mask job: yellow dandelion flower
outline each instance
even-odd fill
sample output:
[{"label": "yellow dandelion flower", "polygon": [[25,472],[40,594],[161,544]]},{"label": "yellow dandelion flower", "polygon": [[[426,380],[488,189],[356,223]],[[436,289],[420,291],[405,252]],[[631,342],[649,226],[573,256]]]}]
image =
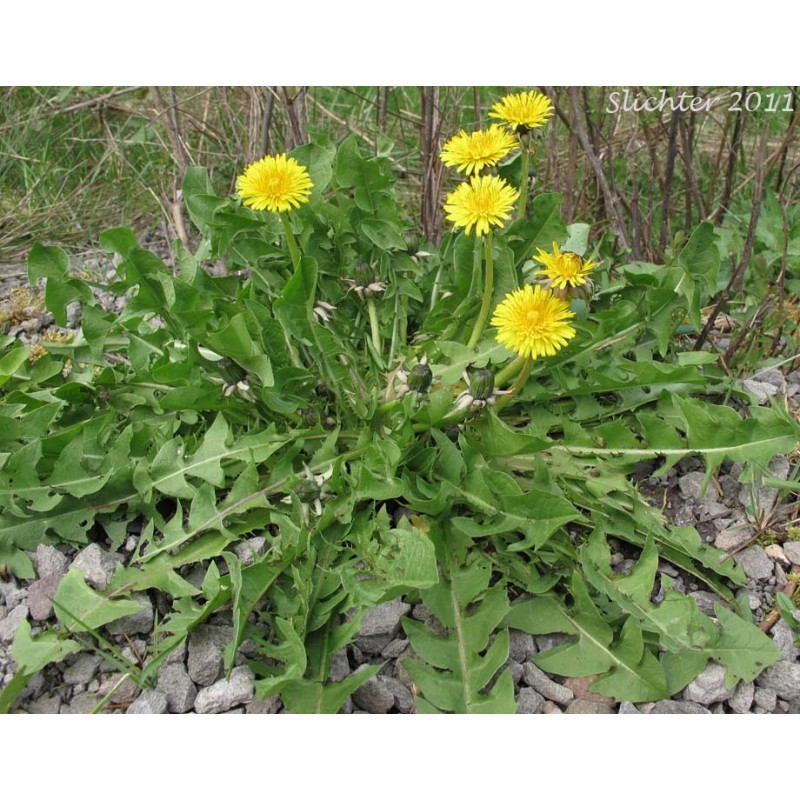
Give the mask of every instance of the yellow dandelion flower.
[{"label": "yellow dandelion flower", "polygon": [[447,218],[454,223],[456,227],[464,227],[468,236],[474,226],[476,235],[481,236],[489,232],[492,226],[501,227],[509,217],[509,213],[520,194],[504,180],[496,176],[473,176],[468,183],[463,183],[448,195],[444,208],[448,213]]},{"label": "yellow dandelion flower", "polygon": [[545,124],[554,111],[551,101],[537,90],[508,95],[493,106],[489,116],[501,119],[513,129],[521,132],[540,127]]},{"label": "yellow dandelion flower", "polygon": [[237,177],[237,190],[245,205],[258,211],[266,209],[272,212],[285,212],[307,202],[313,185],[305,166],[300,165],[294,158],[288,158],[284,153],[277,156],[267,156],[247,166],[243,174]]},{"label": "yellow dandelion flower", "polygon": [[505,129],[497,124],[492,124],[488,130],[469,133],[462,130],[458,135],[451,138],[445,145],[441,153],[441,160],[449,167],[456,167],[458,172],[464,171],[467,175],[480,172],[485,166],[494,166],[517,146],[517,140]]},{"label": "yellow dandelion flower", "polygon": [[581,286],[587,283],[587,275],[599,265],[590,259],[585,261],[575,253],[569,252],[560,252],[558,244],[553,241],[553,253],[551,254],[537,247],[538,253],[533,259],[544,265],[545,269],[540,270],[538,274],[546,276],[549,280],[549,286],[559,289]]},{"label": "yellow dandelion flower", "polygon": [[535,358],[553,355],[575,336],[576,331],[567,321],[576,315],[569,309],[568,302],[555,296],[548,290],[526,284],[523,288],[514,290],[497,306],[491,324],[497,328],[497,340],[522,358]]}]

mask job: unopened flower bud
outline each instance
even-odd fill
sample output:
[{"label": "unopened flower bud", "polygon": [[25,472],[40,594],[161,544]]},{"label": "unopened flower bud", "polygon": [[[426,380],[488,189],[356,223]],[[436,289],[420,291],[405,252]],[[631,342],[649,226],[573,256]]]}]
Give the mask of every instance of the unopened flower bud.
[{"label": "unopened flower bud", "polygon": [[415,391],[422,393],[426,393],[431,386],[433,375],[431,370],[427,363],[421,362],[412,368],[408,375],[407,382],[409,389]]},{"label": "unopened flower bud", "polygon": [[321,493],[321,489],[317,482],[312,479],[305,479],[295,487],[294,491],[301,502],[309,504],[320,499]]},{"label": "unopened flower bud", "polygon": [[484,368],[475,371],[470,378],[469,392],[475,400],[479,400],[486,401],[492,396],[494,388],[494,371]]},{"label": "unopened flower bud", "polygon": [[373,270],[369,264],[365,263],[359,263],[354,269],[354,278],[356,286],[366,287],[375,282],[375,275]]}]

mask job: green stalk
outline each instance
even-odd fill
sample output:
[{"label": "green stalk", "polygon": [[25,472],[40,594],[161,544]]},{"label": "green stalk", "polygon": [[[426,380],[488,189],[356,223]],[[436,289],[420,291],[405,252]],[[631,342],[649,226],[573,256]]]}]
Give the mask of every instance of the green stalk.
[{"label": "green stalk", "polygon": [[493,261],[492,238],[491,230],[484,236],[484,250],[486,266],[484,281],[484,289],[482,303],[471,336],[467,345],[469,349],[475,349],[483,332],[489,312],[493,294]]},{"label": "green stalk", "polygon": [[280,214],[288,247],[295,272],[298,270],[300,261],[300,254],[296,239],[293,232],[287,215],[283,214]]},{"label": "green stalk", "polygon": [[523,365],[526,359],[519,357],[495,374],[495,385],[500,386],[504,384],[516,374]]},{"label": "green stalk", "polygon": [[376,352],[377,357],[379,361],[379,366],[383,367],[382,360],[382,347],[380,335],[380,331],[376,308],[373,297],[367,298],[367,306],[370,324],[372,345]]},{"label": "green stalk", "polygon": [[529,182],[528,178],[529,158],[529,151],[527,141],[521,141],[522,149],[520,164],[521,170],[521,176],[517,209],[517,220],[523,220],[525,217]]},{"label": "green stalk", "polygon": [[533,363],[531,358],[525,359],[519,374],[510,388],[510,394],[498,398],[496,405],[499,410],[509,403],[518,393],[529,377]]}]

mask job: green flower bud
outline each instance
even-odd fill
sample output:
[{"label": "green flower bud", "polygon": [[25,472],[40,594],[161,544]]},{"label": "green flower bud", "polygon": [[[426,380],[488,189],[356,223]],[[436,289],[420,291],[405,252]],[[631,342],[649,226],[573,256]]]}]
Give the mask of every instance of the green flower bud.
[{"label": "green flower bud", "polygon": [[375,282],[375,277],[373,269],[366,263],[359,263],[354,270],[354,278],[356,286],[366,287]]},{"label": "green flower bud", "polygon": [[475,371],[470,378],[470,383],[469,392],[475,400],[488,400],[492,395],[494,388],[494,371],[484,368]]},{"label": "green flower bud", "polygon": [[319,423],[319,419],[317,413],[313,408],[307,407],[299,409],[298,413],[303,421],[307,426],[312,427]]},{"label": "green flower bud", "polygon": [[425,363],[420,363],[413,367],[408,375],[407,382],[409,389],[422,393],[426,393],[431,385],[433,376],[430,367]]},{"label": "green flower bud", "polygon": [[321,497],[321,488],[313,479],[307,479],[302,481],[293,490],[302,503],[312,503]]}]

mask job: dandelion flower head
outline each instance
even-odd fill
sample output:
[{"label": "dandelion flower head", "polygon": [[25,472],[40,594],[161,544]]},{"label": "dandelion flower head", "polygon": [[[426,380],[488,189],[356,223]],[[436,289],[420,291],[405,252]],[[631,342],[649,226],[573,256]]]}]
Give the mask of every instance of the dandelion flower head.
[{"label": "dandelion flower head", "polygon": [[276,156],[268,155],[246,167],[244,173],[237,178],[237,190],[245,205],[258,211],[266,209],[271,212],[285,212],[298,207],[303,203],[307,202],[313,185],[306,167],[301,165],[293,158],[288,158],[284,153]]},{"label": "dandelion flower head", "polygon": [[501,227],[508,218],[519,193],[504,180],[496,176],[473,176],[469,182],[462,183],[447,198],[444,208],[447,213],[447,217],[457,227],[464,227],[468,236],[474,227],[476,235],[481,236],[490,232],[492,227]]},{"label": "dandelion flower head", "polygon": [[495,123],[487,129],[469,133],[463,130],[446,143],[441,154],[442,161],[449,167],[456,167],[458,172],[464,172],[468,175],[477,174],[486,166],[492,166],[496,164],[517,147],[517,140],[508,130]]},{"label": "dandelion flower head", "polygon": [[535,358],[553,355],[575,336],[576,330],[567,322],[576,315],[570,310],[567,301],[557,297],[550,291],[538,286],[526,285],[520,289],[516,289],[509,293],[497,307],[491,321],[497,329],[497,340],[522,358]]},{"label": "dandelion flower head", "polygon": [[489,116],[495,118],[501,119],[513,129],[524,131],[540,127],[544,125],[553,113],[553,106],[549,98],[537,91],[528,91],[505,96],[504,98],[493,106]]},{"label": "dandelion flower head", "polygon": [[539,248],[534,260],[544,265],[544,269],[540,270],[538,274],[545,276],[549,279],[549,285],[557,289],[563,289],[580,286],[587,283],[587,275],[599,265],[590,259],[585,261],[575,253],[560,251],[557,243],[553,242],[553,250],[552,254]]}]

